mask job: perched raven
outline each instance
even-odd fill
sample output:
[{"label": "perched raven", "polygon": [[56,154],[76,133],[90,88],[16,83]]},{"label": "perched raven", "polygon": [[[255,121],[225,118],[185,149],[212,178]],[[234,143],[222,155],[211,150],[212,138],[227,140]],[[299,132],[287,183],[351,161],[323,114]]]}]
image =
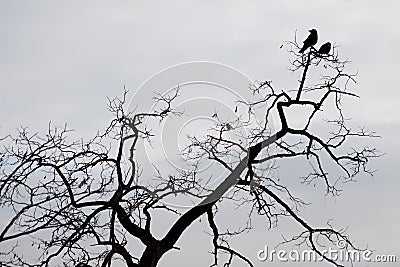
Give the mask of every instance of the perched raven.
[{"label": "perched raven", "polygon": [[248,161],[247,163],[248,171],[246,175],[246,180],[248,176],[249,177],[249,181],[251,181],[253,180],[254,172],[252,167],[252,163],[253,163],[255,159],[262,149],[262,142],[259,143],[253,146],[249,147],[248,152]]},{"label": "perched raven", "polygon": [[320,54],[329,54],[329,53],[331,49],[331,43],[329,42],[324,43],[319,49],[318,52]]},{"label": "perched raven", "polygon": [[299,52],[299,53],[303,53],[306,49],[316,44],[318,40],[318,35],[316,30],[314,29],[310,30],[309,29],[310,34],[307,38],[303,43],[303,46]]}]

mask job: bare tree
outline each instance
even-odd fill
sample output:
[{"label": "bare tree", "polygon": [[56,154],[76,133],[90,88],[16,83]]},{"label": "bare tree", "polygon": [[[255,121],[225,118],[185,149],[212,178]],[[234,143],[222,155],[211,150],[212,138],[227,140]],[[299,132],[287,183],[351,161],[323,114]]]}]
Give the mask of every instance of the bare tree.
[{"label": "bare tree", "polygon": [[[379,155],[374,148],[353,146],[353,139],[375,137],[374,133],[361,128],[354,131],[349,127],[342,110],[342,97],[358,97],[347,88],[355,81],[355,75],[346,73],[345,68],[348,62],[340,60],[336,48],[329,54],[321,55],[312,47],[308,53],[298,54],[300,47],[295,38],[293,42],[287,42],[286,46],[292,58],[290,72],[300,73],[297,87],[289,90],[277,90],[269,80],[249,86],[252,93],[258,97],[257,101],[250,102],[238,101],[238,105],[246,108],[248,117],[227,121],[220,120],[204,139],[193,136],[183,155],[194,162],[214,161],[230,172],[222,182],[212,188],[199,183],[198,163],[193,164],[193,168],[165,176],[160,172],[151,184],[144,182],[139,166],[141,158],[134,157],[139,140],[151,140],[153,134],[146,124],[147,120],[162,120],[169,116],[182,114],[174,106],[174,102],[179,96],[179,88],[167,95],[157,95],[155,101],[163,108],[149,113],[126,112],[126,90],[122,98],[109,99],[108,108],[115,116],[106,130],[88,141],[70,141],[68,127],[50,127],[43,137],[22,128],[16,137],[8,136],[1,141],[6,144],[1,152],[0,205],[7,217],[0,231],[0,260],[3,266],[53,266],[52,262],[63,262],[65,266],[110,266],[113,261],[122,261],[128,266],[156,266],[163,255],[176,247],[177,242],[188,227],[201,216],[207,219],[213,248],[212,266],[223,264],[230,266],[234,257],[253,267],[252,262],[229,244],[229,237],[245,233],[252,228],[250,218],[254,215],[264,216],[272,227],[281,217],[290,217],[304,229],[299,234],[282,242],[295,242],[308,246],[327,261],[337,266],[342,266],[321,252],[323,240],[333,243],[343,239],[349,247],[356,249],[343,229],[336,229],[329,223],[320,227],[314,226],[301,216],[299,210],[305,203],[293,194],[271,171],[290,158],[300,158],[310,166],[308,173],[300,179],[306,184],[324,183],[327,194],[336,195],[340,193],[340,183],[353,180],[359,172],[374,173],[366,167],[370,159]],[[247,207],[249,223],[240,230],[221,232],[215,219],[225,202]],[[152,234],[152,224],[161,223],[152,218],[163,213],[173,214],[177,219],[160,240]],[[185,212],[166,204],[165,199],[178,196],[191,197],[196,204]],[[300,127],[293,127],[286,111],[298,107],[309,107],[311,112],[302,114],[305,123]],[[239,143],[227,137],[227,133],[240,125],[250,127],[250,132]],[[130,242],[135,239],[140,241],[144,249],[128,249]],[[256,110],[262,110],[265,116],[255,123],[251,119]],[[27,246],[40,253],[38,257],[23,255]],[[332,117],[325,121],[326,127],[320,127],[324,113]],[[326,169],[334,167],[336,171],[328,173]]]}]

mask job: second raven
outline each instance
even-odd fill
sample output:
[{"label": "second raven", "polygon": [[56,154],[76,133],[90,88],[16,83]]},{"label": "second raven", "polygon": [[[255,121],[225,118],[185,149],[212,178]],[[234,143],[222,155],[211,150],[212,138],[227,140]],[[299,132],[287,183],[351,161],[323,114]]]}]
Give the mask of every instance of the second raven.
[{"label": "second raven", "polygon": [[319,49],[318,52],[320,54],[329,54],[329,53],[331,49],[331,43],[329,42],[324,43]]}]

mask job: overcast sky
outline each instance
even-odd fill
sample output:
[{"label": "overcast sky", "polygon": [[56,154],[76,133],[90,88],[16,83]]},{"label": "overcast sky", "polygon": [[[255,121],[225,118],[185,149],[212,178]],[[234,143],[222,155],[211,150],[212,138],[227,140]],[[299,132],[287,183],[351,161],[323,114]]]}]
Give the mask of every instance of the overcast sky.
[{"label": "overcast sky", "polygon": [[[106,97],[120,96],[124,86],[131,91],[130,98],[151,77],[166,68],[190,61],[211,61],[229,66],[252,80],[272,80],[277,88],[286,89],[295,84],[297,76],[288,72],[289,56],[280,46],[284,41],[292,39],[296,31],[299,39],[304,39],[312,27],[318,29],[320,41],[330,41],[338,46],[341,57],[352,61],[349,69],[358,72],[357,85],[354,89],[362,98],[348,102],[345,110],[355,123],[367,126],[383,137],[370,142],[386,155],[372,162],[372,166],[380,171],[374,177],[360,176],[357,183],[347,184],[340,198],[323,197],[323,192],[315,192],[299,184],[294,190],[315,204],[303,211],[302,216],[316,223],[323,223],[332,217],[337,227],[348,226],[352,238],[360,245],[376,249],[378,254],[396,254],[400,261],[398,242],[400,238],[399,219],[400,181],[397,169],[400,158],[397,152],[399,147],[400,113],[398,80],[400,53],[399,1],[374,1],[370,0],[350,1],[104,1],[37,1],[0,0],[0,135],[14,133],[18,126],[28,126],[34,131],[45,131],[49,121],[56,125],[67,123],[79,136],[90,137],[99,129],[103,129],[111,118],[106,109]],[[165,255],[160,266],[180,266],[177,260],[198,257],[192,266],[207,266],[212,263],[210,238],[202,232],[203,228],[194,226],[181,240],[182,250]],[[256,260],[256,252],[265,245],[274,246],[283,231],[294,228],[286,221],[280,228],[269,231],[262,228],[243,237],[237,245],[253,259],[256,266],[268,266]],[[388,263],[378,266],[396,266]],[[364,263],[355,266],[369,266]],[[221,220],[229,220],[229,215]]]}]

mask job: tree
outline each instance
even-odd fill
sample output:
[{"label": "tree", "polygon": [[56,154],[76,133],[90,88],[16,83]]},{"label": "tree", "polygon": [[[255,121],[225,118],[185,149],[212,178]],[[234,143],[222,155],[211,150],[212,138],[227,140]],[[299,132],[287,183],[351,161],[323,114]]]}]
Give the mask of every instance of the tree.
[{"label": "tree", "polygon": [[[0,245],[7,249],[0,251],[0,260],[4,266],[51,266],[53,262],[61,261],[67,266],[110,266],[113,261],[122,261],[128,266],[156,266],[163,255],[176,247],[177,242],[188,227],[199,218],[206,218],[212,235],[213,255],[213,265],[219,265],[223,259],[220,253],[227,253],[226,267],[236,258],[253,267],[252,261],[229,245],[229,236],[242,234],[252,227],[249,223],[240,231],[221,233],[215,219],[223,204],[227,202],[248,207],[249,217],[255,214],[265,217],[272,227],[284,216],[290,217],[303,228],[303,232],[282,243],[295,241],[308,246],[327,261],[337,266],[342,266],[321,252],[323,240],[334,243],[341,239],[351,248],[357,249],[344,230],[336,230],[329,222],[323,227],[313,227],[299,213],[299,208],[306,203],[291,193],[287,186],[269,172],[283,162],[291,158],[300,158],[311,166],[307,175],[300,177],[305,184],[325,183],[326,194],[336,195],[340,193],[340,182],[352,181],[359,172],[374,173],[366,167],[370,159],[379,156],[375,148],[352,146],[354,138],[364,138],[375,137],[374,133],[361,128],[355,131],[348,127],[342,108],[342,97],[358,97],[347,88],[355,79],[355,75],[346,73],[345,68],[348,62],[340,60],[336,48],[328,55],[321,55],[312,47],[307,54],[299,54],[300,47],[296,39],[286,43],[288,51],[293,58],[290,71],[300,75],[297,88],[290,90],[276,90],[270,80],[254,84],[249,88],[259,99],[252,102],[239,101],[237,105],[246,106],[248,119],[239,122],[251,128],[250,134],[241,137],[247,142],[239,142],[227,138],[227,133],[239,125],[238,120],[224,121],[220,119],[211,132],[205,138],[191,137],[191,142],[183,154],[195,163],[192,168],[165,176],[160,172],[152,184],[142,182],[142,173],[138,165],[141,159],[135,157],[138,140],[151,140],[152,133],[145,123],[149,120],[162,120],[170,116],[183,114],[174,108],[174,102],[179,96],[179,87],[168,95],[157,95],[155,101],[163,107],[156,111],[145,113],[127,112],[125,108],[127,91],[119,98],[109,99],[108,107],[114,118],[104,132],[98,134],[91,140],[70,141],[67,127],[49,127],[47,135],[30,134],[27,128],[21,128],[17,136],[7,136],[1,140],[7,143],[1,151],[0,206],[8,217],[0,232]],[[214,161],[230,172],[221,183],[212,188],[199,184],[198,163],[207,160]],[[162,213],[170,213],[176,215],[176,220],[161,239],[156,239],[152,232],[153,217]],[[166,204],[165,199],[178,196],[191,197],[197,203],[184,213]],[[308,107],[312,111],[303,116],[305,123],[300,128],[292,127],[286,111],[299,107]],[[29,257],[23,253],[23,246],[30,245],[40,252],[40,257]],[[128,249],[128,243],[135,239],[139,240],[144,247],[143,252]],[[265,116],[255,124],[250,118],[256,110],[263,110]],[[326,121],[325,129],[316,125],[325,113],[334,117]],[[322,74],[318,79],[311,77],[311,67]],[[273,129],[272,120],[277,120],[278,130]],[[336,167],[333,173],[325,169]]]}]

